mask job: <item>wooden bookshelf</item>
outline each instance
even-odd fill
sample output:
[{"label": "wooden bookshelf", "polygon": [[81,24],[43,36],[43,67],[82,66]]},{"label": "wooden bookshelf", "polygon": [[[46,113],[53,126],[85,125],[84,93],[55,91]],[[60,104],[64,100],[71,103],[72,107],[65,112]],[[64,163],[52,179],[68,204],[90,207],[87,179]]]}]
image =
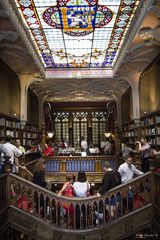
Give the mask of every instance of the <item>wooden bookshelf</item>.
[{"label": "wooden bookshelf", "polygon": [[122,128],[123,130],[123,135],[122,133],[123,138],[126,138],[129,143],[134,143],[135,145],[136,140],[137,140],[141,137],[146,137],[146,136],[150,138],[152,146],[153,145],[155,145],[160,147],[160,110],[159,112],[155,112],[144,116],[139,119],[139,126],[137,126],[134,120],[130,122],[123,124]]},{"label": "wooden bookshelf", "polygon": [[17,138],[21,139],[22,144],[25,148],[27,145],[31,145],[33,142],[37,141],[39,142],[41,135],[38,127],[27,124],[26,126],[22,128],[20,122],[20,120],[13,117],[1,114],[0,115],[0,139],[2,142],[7,135],[8,135],[12,137],[13,143]]}]

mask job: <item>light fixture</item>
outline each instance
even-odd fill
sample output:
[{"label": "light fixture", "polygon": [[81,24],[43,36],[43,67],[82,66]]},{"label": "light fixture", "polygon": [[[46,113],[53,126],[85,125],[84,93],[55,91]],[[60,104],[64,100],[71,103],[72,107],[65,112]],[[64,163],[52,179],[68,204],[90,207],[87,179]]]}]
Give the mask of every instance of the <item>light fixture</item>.
[{"label": "light fixture", "polygon": [[104,134],[106,138],[108,138],[112,135],[111,132],[105,132]]},{"label": "light fixture", "polygon": [[52,138],[54,135],[53,121],[51,115],[51,107],[50,103],[46,102],[44,108],[44,115],[45,113],[44,118],[44,120],[46,116],[46,133],[47,137]]},{"label": "light fixture", "polygon": [[54,132],[47,132],[48,137],[51,138],[54,136]]}]

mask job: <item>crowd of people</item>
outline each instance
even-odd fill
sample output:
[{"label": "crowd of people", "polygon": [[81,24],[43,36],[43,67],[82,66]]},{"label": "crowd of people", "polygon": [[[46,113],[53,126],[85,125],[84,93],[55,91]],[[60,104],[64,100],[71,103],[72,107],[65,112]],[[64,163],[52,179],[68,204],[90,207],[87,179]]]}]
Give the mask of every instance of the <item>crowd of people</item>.
[{"label": "crowd of people", "polygon": [[[110,164],[107,160],[104,165],[104,176],[100,187],[96,195],[98,198],[109,191],[111,189],[121,184],[127,183],[132,180],[136,176],[143,175],[144,173],[136,168],[132,161],[132,156],[128,155],[124,163],[119,166],[118,170],[112,169]],[[88,183],[87,177],[85,171],[79,171],[77,178],[71,174],[66,176],[66,181],[58,192],[58,196],[65,196],[69,198],[75,198],[73,197],[82,198],[86,198],[91,195],[90,191],[91,187],[89,181]],[[68,204],[64,202],[61,205],[59,202],[60,215],[65,221],[69,221],[69,225],[73,226],[74,218],[74,212],[76,215],[75,219],[76,221],[76,228],[79,229],[80,227],[80,218],[83,217],[83,226],[85,229],[86,223],[86,214],[88,215],[87,211],[84,205],[82,205],[81,210],[79,205],[76,205],[75,211],[72,204]],[[127,202],[130,211],[133,207],[133,192],[134,190],[130,187],[128,194],[124,199],[121,195],[105,200],[105,208],[108,213],[113,219],[116,211],[116,205],[123,201],[123,207],[122,212],[123,210],[124,214],[127,208]],[[45,160],[41,159],[36,165],[34,171],[33,182],[38,185],[42,187],[46,187],[47,183],[45,180]],[[95,209],[95,216],[100,220],[103,216],[101,206],[99,209]],[[39,203],[42,205],[44,203]],[[68,220],[68,215],[70,217]]]},{"label": "crowd of people", "polygon": [[[100,187],[98,191],[96,196],[99,197],[118,185],[127,183],[132,180],[136,176],[142,175],[149,170],[149,160],[151,156],[156,156],[160,155],[160,151],[156,151],[151,145],[148,138],[146,137],[135,143],[138,145],[138,150],[135,151],[128,143],[123,143],[121,152],[124,159],[124,163],[119,166],[118,170],[112,169],[110,162],[106,161],[104,165],[104,171],[105,173]],[[91,195],[90,191],[91,187],[87,179],[85,171],[79,171],[77,178],[72,174],[66,176],[66,181],[63,185],[60,191],[58,192],[58,196],[65,196],[71,198],[75,197],[80,198],[85,198]],[[27,152],[27,154],[31,152],[25,151],[24,147],[21,144],[20,139],[16,140],[15,144],[11,144],[11,139],[8,135],[5,139],[4,144],[0,144],[1,162],[2,167],[5,160],[10,163],[13,173],[19,173],[19,168],[26,169],[26,167],[21,165],[18,160],[21,157]],[[129,209],[133,209],[133,192],[134,190],[130,187],[128,194],[124,199],[122,196],[111,197],[113,198],[105,200],[105,207],[108,212],[110,212],[110,216],[114,218],[116,205],[121,202],[123,203],[123,207],[122,212],[125,212],[126,206],[128,202]],[[83,222],[84,228],[86,224],[85,220],[86,218],[86,210],[84,206],[80,209],[79,205],[76,205],[76,209],[74,210],[73,205],[64,204],[59,206],[60,208],[61,215],[66,216],[71,215],[70,224],[73,225],[73,219],[74,211],[76,212],[76,228],[79,229],[80,227],[80,215],[82,214],[84,220]],[[52,189],[45,180],[45,159],[40,158],[35,165],[33,173],[33,183],[45,188]],[[46,157],[49,156],[56,156],[58,148],[55,144],[53,148],[46,143],[42,155]],[[138,151],[141,155],[142,165],[141,171],[135,167],[135,166],[132,162],[132,155]],[[81,147],[82,151],[86,152],[88,148],[88,145],[84,137],[81,142]],[[100,220],[100,216],[103,216],[101,212],[101,208],[99,206],[99,210],[95,209],[95,214]],[[105,145],[105,151],[110,154],[111,154],[110,150],[111,144],[110,140],[108,140],[110,143]],[[61,145],[62,149],[66,147],[64,141],[62,141]],[[41,200],[40,206],[43,207],[43,200]],[[40,149],[35,148],[34,150],[41,152]]]},{"label": "crowd of people", "polygon": [[[62,139],[61,142],[51,142],[51,140],[48,144],[46,141],[43,151],[42,152],[42,148],[41,144],[37,144],[33,143],[32,145],[25,149],[21,144],[21,143],[20,139],[16,139],[15,144],[14,144],[10,141],[12,140],[10,136],[6,136],[4,140],[4,144],[1,144],[0,153],[0,171],[2,172],[3,167],[3,163],[7,160],[5,160],[7,155],[11,157],[8,157],[9,163],[10,163],[12,168],[12,172],[18,173],[19,169],[20,168],[24,169],[24,166],[21,166],[18,161],[19,157],[22,157],[27,155],[31,155],[32,160],[39,158],[42,156],[47,157],[58,156],[59,154],[59,149],[65,149],[68,147],[68,143]],[[142,170],[144,173],[148,171],[150,166],[149,167],[150,158],[153,158],[159,155],[160,155],[160,151],[157,151],[154,146],[150,143],[150,139],[147,137],[143,138],[141,138],[141,141],[137,141],[135,144],[136,148],[132,148],[134,146],[125,141],[122,142],[121,147],[121,151],[119,155],[125,159],[130,154],[140,154],[142,163]],[[105,144],[103,146],[102,150],[103,150],[102,154],[107,155],[114,155],[115,151],[115,146],[114,141],[111,136],[110,138],[106,138]],[[82,156],[85,156],[90,155],[89,152],[89,147],[87,142],[85,138],[82,136],[80,145]]]}]

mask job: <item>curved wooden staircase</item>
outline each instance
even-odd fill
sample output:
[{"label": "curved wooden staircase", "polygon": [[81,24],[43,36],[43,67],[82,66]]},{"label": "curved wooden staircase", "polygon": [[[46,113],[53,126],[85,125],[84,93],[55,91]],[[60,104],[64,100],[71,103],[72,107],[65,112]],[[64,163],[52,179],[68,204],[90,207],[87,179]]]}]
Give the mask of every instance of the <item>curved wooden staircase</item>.
[{"label": "curved wooden staircase", "polygon": [[[149,172],[137,178],[126,184],[121,185],[111,190],[101,197],[93,196],[84,199],[59,197],[55,194],[15,175],[11,174],[5,174],[0,176],[0,185],[1,189],[0,200],[0,239],[10,240],[21,239],[19,238],[14,238],[14,230],[17,230],[27,235],[28,239],[47,240],[64,240],[68,239],[72,240],[115,240],[126,239],[149,226],[154,225],[158,233],[160,228],[160,175]],[[68,209],[72,208],[72,212],[68,210],[66,214],[63,213],[63,206],[67,204]],[[15,191],[15,196],[11,196],[10,191],[11,183],[14,187]],[[131,201],[128,197],[128,192],[132,189],[133,196]],[[79,219],[80,225],[77,227],[77,211],[80,211]],[[110,201],[113,197],[115,200],[115,206],[111,206]],[[8,229],[12,229],[11,233],[6,233]]]}]

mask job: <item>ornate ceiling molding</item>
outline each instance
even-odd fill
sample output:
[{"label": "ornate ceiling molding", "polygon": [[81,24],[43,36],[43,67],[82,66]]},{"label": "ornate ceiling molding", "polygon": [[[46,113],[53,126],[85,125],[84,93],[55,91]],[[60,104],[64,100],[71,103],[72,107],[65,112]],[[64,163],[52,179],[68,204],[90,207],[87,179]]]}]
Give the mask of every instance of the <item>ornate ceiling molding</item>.
[{"label": "ornate ceiling molding", "polygon": [[29,52],[33,58],[37,65],[41,73],[44,75],[44,71],[45,71],[43,66],[37,54],[28,35],[27,34],[27,30],[26,32],[25,28],[19,18],[19,16],[16,10],[12,4],[14,2],[7,0],[1,0],[1,4],[5,10],[6,8],[9,14],[10,18],[10,19],[18,32],[19,32],[20,36],[25,44],[25,45],[29,51]]},{"label": "ornate ceiling molding", "polygon": [[0,10],[0,18],[8,18],[9,17],[9,13],[8,12],[4,10]]},{"label": "ornate ceiling molding", "polygon": [[112,78],[113,76],[113,72],[110,68],[110,70],[100,69],[92,69],[78,70],[74,69],[70,70],[66,70],[62,69],[64,70],[50,70],[45,72],[45,75],[46,79],[57,79],[62,78],[69,79],[76,78],[74,79],[91,78],[108,78]]},{"label": "ornate ceiling molding", "polygon": [[15,42],[18,38],[18,36],[17,32],[10,31],[6,31],[0,30],[0,41],[5,40],[9,40],[7,41]]},{"label": "ornate ceiling molding", "polygon": [[127,33],[128,37],[127,39],[128,39],[125,43],[123,47],[121,47],[121,52],[117,61],[114,68],[114,75],[115,75],[119,68],[124,58],[125,57],[131,43],[135,35],[139,28],[141,23],[144,18],[146,13],[147,13],[148,9],[154,2],[154,0],[147,0],[145,1],[140,1],[139,6],[139,11],[137,11],[137,12],[134,19],[136,19],[132,22],[132,26],[130,28],[129,32]]}]

